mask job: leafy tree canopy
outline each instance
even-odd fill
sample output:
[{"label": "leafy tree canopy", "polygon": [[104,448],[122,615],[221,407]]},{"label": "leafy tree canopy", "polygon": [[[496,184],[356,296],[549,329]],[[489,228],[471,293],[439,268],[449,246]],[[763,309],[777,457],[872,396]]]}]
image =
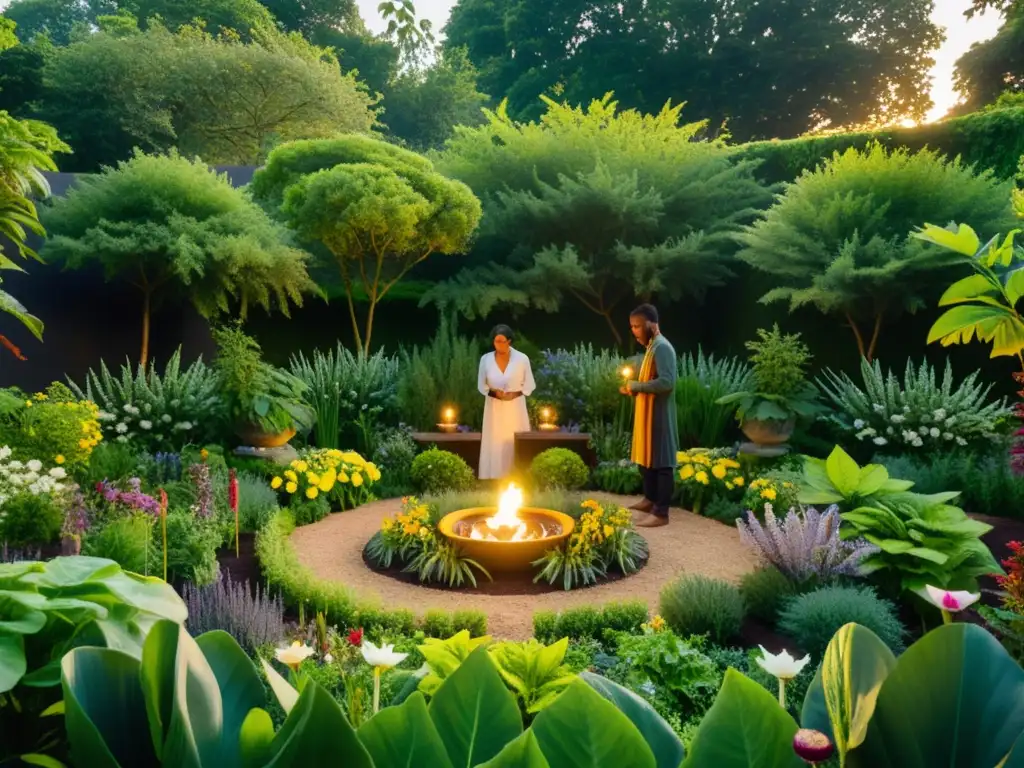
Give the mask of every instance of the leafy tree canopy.
[{"label": "leafy tree canopy", "polygon": [[[386,143],[357,135],[328,140],[296,142],[276,148],[251,183],[254,197],[279,214],[306,242],[324,245],[338,265],[345,288],[354,335],[362,351],[369,352],[377,303],[414,267],[433,254],[464,253],[481,217],[480,203],[467,186],[440,175],[426,158]],[[368,299],[369,307],[364,321],[357,319],[354,297],[357,285]]]},{"label": "leafy tree canopy", "polygon": [[541,93],[582,104],[612,89],[626,106],[653,113],[668,101],[686,101],[689,114],[708,119],[716,131],[725,121],[736,140],[796,136],[820,125],[852,126],[909,116],[920,119],[932,104],[927,94],[931,53],[941,43],[942,34],[930,19],[932,0],[787,0],[710,3],[703,0],[615,0],[459,0],[445,29],[447,47],[465,47],[480,73],[480,88],[496,98],[508,97],[510,114],[519,119],[537,118],[541,108],[535,99]]},{"label": "leafy tree canopy", "polygon": [[363,21],[359,15],[357,3],[352,0],[264,0],[263,4],[273,15],[282,28],[288,31],[296,31],[311,39],[315,32],[326,29],[358,33],[365,32]]},{"label": "leafy tree canopy", "polygon": [[101,265],[108,279],[124,280],[137,288],[143,298],[141,364],[147,361],[151,308],[156,301],[184,293],[206,318],[237,311],[243,318],[254,304],[268,311],[275,306],[287,316],[290,302],[301,306],[303,294],[319,292],[306,271],[307,254],[285,244],[285,232],[240,190],[198,160],[192,162],[172,152],[168,157],[139,154],[95,176],[84,177],[42,217],[50,233],[42,254],[73,268]]},{"label": "leafy tree canopy", "polygon": [[970,50],[957,60],[954,75],[956,88],[964,99],[964,103],[960,111],[971,112],[997,101],[1002,94],[1024,94],[1024,2],[1008,9],[1003,25],[993,38],[973,45]]},{"label": "leafy tree canopy", "polygon": [[175,147],[215,164],[252,164],[258,162],[270,142],[329,135],[342,131],[368,131],[376,121],[370,98],[352,76],[341,75],[337,60],[329,52],[308,43],[298,35],[256,30],[251,44],[230,35],[213,36],[192,26],[175,33],[153,25],[144,32],[124,35],[101,32],[54,52],[44,73],[48,96],[40,110],[78,150],[77,170],[91,170],[130,156],[133,146],[156,152]]},{"label": "leafy tree canopy", "polygon": [[[901,149],[891,153],[876,143],[862,152],[852,149],[839,153],[813,172],[805,172],[759,220],[737,237],[743,248],[738,255],[741,260],[775,277],[780,285],[763,296],[761,302],[788,301],[791,310],[810,305],[825,313],[843,316],[853,332],[860,355],[872,359],[883,322],[920,308],[932,299],[931,293],[947,283],[949,259],[910,234],[920,221],[972,221],[989,236],[1005,230],[1014,221],[1009,201],[1011,184],[928,150],[913,154]],[[874,325],[869,335],[860,327],[865,321]]]},{"label": "leafy tree canopy", "polygon": [[555,311],[568,296],[605,319],[616,341],[622,341],[612,315],[635,296],[673,298],[689,295],[698,297],[709,287],[720,283],[730,274],[726,262],[733,246],[727,235],[769,203],[771,192],[753,178],[754,162],[735,163],[722,141],[697,141],[704,123],[680,124],[680,107],[667,107],[654,116],[631,110],[620,112],[610,95],[578,109],[546,99],[547,111],[538,123],[518,123],[509,117],[504,105],[487,114],[487,124],[477,128],[460,128],[437,159],[440,170],[469,184],[484,201],[485,213],[481,239],[470,265],[453,280],[434,288],[423,301],[453,306],[468,316],[485,316],[497,305]]}]

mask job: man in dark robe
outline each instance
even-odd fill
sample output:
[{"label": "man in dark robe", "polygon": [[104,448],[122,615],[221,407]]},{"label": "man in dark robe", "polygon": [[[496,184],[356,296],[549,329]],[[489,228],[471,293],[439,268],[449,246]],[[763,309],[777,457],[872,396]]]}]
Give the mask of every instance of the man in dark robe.
[{"label": "man in dark robe", "polygon": [[647,349],[636,380],[629,381],[622,389],[623,394],[635,397],[635,412],[631,458],[640,468],[643,476],[644,500],[631,507],[641,514],[635,524],[640,527],[657,527],[667,525],[669,521],[668,514],[674,487],[678,448],[678,440],[674,391],[677,375],[677,358],[673,345],[660,333],[658,312],[651,304],[642,304],[630,314],[630,328],[637,341]]}]

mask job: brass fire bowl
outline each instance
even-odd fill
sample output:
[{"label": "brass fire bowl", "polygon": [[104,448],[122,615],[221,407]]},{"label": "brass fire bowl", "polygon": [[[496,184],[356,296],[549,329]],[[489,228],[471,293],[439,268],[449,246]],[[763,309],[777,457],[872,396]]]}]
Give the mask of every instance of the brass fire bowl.
[{"label": "brass fire bowl", "polygon": [[[534,567],[533,563],[547,551],[563,544],[575,529],[575,519],[558,511],[537,508],[525,507],[518,509],[518,516],[537,537],[515,541],[478,539],[470,538],[469,534],[471,527],[496,514],[498,507],[481,507],[461,510],[446,515],[439,523],[441,533],[459,546],[465,556],[476,561],[491,574],[528,572]],[[504,532],[511,536],[514,532],[510,529],[498,529],[498,535]]]}]

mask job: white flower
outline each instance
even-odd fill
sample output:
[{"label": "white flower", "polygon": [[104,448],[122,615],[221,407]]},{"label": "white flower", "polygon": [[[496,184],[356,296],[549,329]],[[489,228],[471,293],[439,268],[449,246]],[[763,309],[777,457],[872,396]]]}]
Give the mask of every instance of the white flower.
[{"label": "white flower", "polygon": [[132,413],[134,409],[132,405],[130,404],[125,404],[123,408],[124,412],[131,414]]},{"label": "white flower", "polygon": [[122,434],[122,435],[128,431],[128,426],[126,423],[122,422],[116,425],[115,430],[118,434]]},{"label": "white flower", "polygon": [[152,428],[152,423],[148,420],[141,420],[139,423],[139,427],[144,430],[148,430]]},{"label": "white flower", "polygon": [[947,432],[943,434],[943,439],[947,441],[952,440],[955,436],[951,433]]},{"label": "white flower", "polygon": [[164,423],[169,423],[172,421],[172,417],[168,414],[163,414],[165,415],[161,416],[161,421]]},{"label": "white flower", "polygon": [[180,422],[174,425],[173,429],[176,431],[186,431],[191,430],[193,426],[191,422],[185,421],[184,422]]},{"label": "white flower", "polygon": [[959,445],[962,446],[966,446],[967,444],[967,440],[962,437],[958,436],[955,438],[955,442]]},{"label": "white flower", "polygon": [[36,473],[40,472],[42,468],[42,462],[38,460],[34,459],[27,462],[27,467],[31,472]]},{"label": "white flower", "polygon": [[379,647],[375,646],[372,642],[364,639],[361,645],[361,652],[365,661],[375,668],[388,668],[396,666],[402,662],[409,655],[406,653],[395,653],[393,644],[383,644]]},{"label": "white flower", "polygon": [[919,447],[923,446],[923,441],[919,438],[915,438],[911,443],[913,447]]},{"label": "white flower", "polygon": [[913,430],[908,430],[903,432],[903,436],[906,441],[911,442],[918,438],[917,432]]},{"label": "white flower", "polygon": [[10,470],[19,470],[24,468],[24,464],[17,460],[9,462],[8,466]]},{"label": "white flower", "polygon": [[324,663],[329,664],[333,662],[333,657],[330,653],[326,653],[323,657],[323,659]]},{"label": "white flower", "polygon": [[116,438],[116,442],[123,443],[127,443],[129,438],[125,435],[121,435]]},{"label": "white flower", "polygon": [[64,479],[67,474],[65,470],[61,467],[55,467],[49,470],[49,476],[55,479]]},{"label": "white flower", "polygon": [[809,654],[799,661],[784,650],[776,655],[769,653],[763,646],[759,646],[763,655],[755,661],[770,674],[782,680],[790,680],[796,677],[810,661]]},{"label": "white flower", "polygon": [[292,645],[281,648],[277,648],[275,652],[275,658],[280,662],[296,670],[301,663],[315,653],[314,649],[296,640]]},{"label": "white flower", "polygon": [[952,416],[944,421],[944,426],[947,428],[951,428],[956,422],[956,416]]},{"label": "white flower", "polygon": [[875,412],[880,413],[884,413],[885,411],[885,406],[880,404],[872,404],[872,407]]},{"label": "white flower", "polygon": [[980,599],[980,593],[973,593],[965,591],[948,591],[926,584],[925,590],[918,593],[923,598],[940,609],[949,612],[957,612],[962,611]]},{"label": "white flower", "polygon": [[936,421],[941,421],[945,419],[947,415],[947,411],[943,408],[939,408],[933,412],[933,416]]},{"label": "white flower", "polygon": [[150,403],[144,403],[143,408],[143,409],[146,413],[150,413],[152,409],[152,407]]},{"label": "white flower", "polygon": [[39,477],[38,473],[34,471],[30,471],[22,476],[22,481],[26,483],[33,483],[40,478]]},{"label": "white flower", "polygon": [[865,425],[865,421],[861,419],[856,419],[853,424],[855,429],[859,429],[858,430],[862,429]]},{"label": "white flower", "polygon": [[897,424],[904,423],[906,416],[899,414],[893,414],[890,418],[891,422]]},{"label": "white flower", "polygon": [[886,430],[886,434],[891,436],[895,434],[895,431],[893,427],[888,427]]},{"label": "white flower", "polygon": [[170,407],[173,408],[178,408],[181,402],[177,399],[175,399],[170,402]]},{"label": "white flower", "polygon": [[12,449],[5,445],[2,447],[0,447],[0,460],[5,460],[9,458],[12,454]]},{"label": "white flower", "polygon": [[939,429],[935,427],[929,428],[929,435],[933,438],[938,438],[941,433]]},{"label": "white flower", "polygon": [[882,446],[886,445],[888,441],[883,437],[876,437],[873,439],[873,443],[878,446]]}]

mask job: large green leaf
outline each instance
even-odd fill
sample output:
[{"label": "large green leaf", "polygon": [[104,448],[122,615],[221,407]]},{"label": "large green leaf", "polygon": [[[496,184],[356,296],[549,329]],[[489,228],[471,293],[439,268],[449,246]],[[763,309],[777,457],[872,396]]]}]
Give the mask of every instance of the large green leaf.
[{"label": "large green leaf", "polygon": [[0,693],[5,693],[13,689],[26,673],[27,665],[24,648],[24,640],[22,635],[8,634],[0,631]]},{"label": "large green leaf", "polygon": [[478,647],[443,683],[432,698],[429,707],[429,713],[453,766],[469,768],[492,758],[523,731],[522,717],[515,698],[505,685],[486,648]]},{"label": "large green leaf", "polygon": [[215,764],[219,757],[222,742],[223,714],[220,691],[213,671],[196,642],[181,625],[163,619],[151,629],[144,645],[141,669],[143,690],[151,720],[151,729],[156,730],[152,722],[155,712],[162,715],[163,746],[156,749],[164,764],[189,768]]},{"label": "large green leaf", "polygon": [[213,671],[220,690],[223,710],[223,724],[220,751],[216,764],[217,768],[234,768],[241,764],[238,746],[242,726],[251,710],[262,707],[266,702],[266,694],[255,665],[230,634],[217,630],[205,633],[194,639]]},{"label": "large green leaf", "polygon": [[[896,664],[896,658],[885,644],[872,632],[864,627],[852,623],[844,626],[834,635],[827,648],[820,668],[808,692],[802,714],[802,726],[827,733],[835,745],[838,754],[842,757],[863,742],[882,684]],[[828,723],[827,729],[822,727],[823,721]]]},{"label": "large green leaf", "polygon": [[374,768],[374,763],[367,751],[360,742],[337,702],[317,683],[309,680],[304,686],[301,695],[280,729],[269,750],[272,757],[262,768],[290,768],[303,765],[312,766],[324,765],[326,756],[347,768]]},{"label": "large green leaf", "polygon": [[3,590],[0,594],[0,633],[20,634],[25,635],[37,633],[46,625],[47,618],[44,612],[47,608],[47,601],[45,597],[34,592],[19,592]]},{"label": "large green leaf", "polygon": [[9,314],[22,323],[39,341],[43,341],[44,323],[40,318],[31,314],[23,304],[8,292],[0,290],[0,310]]},{"label": "large green leaf", "polygon": [[527,730],[509,744],[493,759],[479,766],[479,768],[551,768],[543,754],[532,730]]},{"label": "large green leaf", "polygon": [[73,764],[95,768],[127,768],[157,764],[146,716],[146,704],[140,684],[140,662],[128,654],[105,648],[78,648],[65,655],[62,661],[62,683],[65,706],[65,724]]},{"label": "large green leaf", "polygon": [[942,246],[968,257],[974,257],[980,247],[980,240],[970,225],[960,224],[956,231],[930,224],[926,224],[921,228],[912,234],[911,237]]},{"label": "large green leaf", "polygon": [[826,461],[826,468],[829,479],[836,489],[844,498],[848,498],[857,492],[861,469],[854,460],[839,446],[835,446]]},{"label": "large green leaf", "polygon": [[453,764],[447,753],[445,746],[428,712],[423,694],[415,691],[402,705],[381,710],[359,728],[358,737],[372,758],[374,768],[411,768],[415,766],[428,766],[439,768],[453,768]]},{"label": "large green leaf", "polygon": [[800,768],[803,764],[793,751],[792,742],[798,728],[796,723],[769,692],[734,669],[727,669],[722,686],[714,704],[704,717],[691,745],[684,768]]},{"label": "large green leaf", "polygon": [[901,768],[990,768],[1003,760],[1024,728],[1024,671],[988,632],[972,624],[954,623],[932,631],[905,651],[883,684],[863,744],[849,753],[846,764],[852,768],[891,766]]},{"label": "large green leaf", "polygon": [[615,705],[637,728],[653,752],[656,762],[657,768],[678,768],[685,757],[685,753],[682,742],[668,724],[645,700],[626,688],[602,676],[589,672],[583,672],[579,676],[596,691]]},{"label": "large green leaf", "polygon": [[581,680],[577,680],[564,691],[553,704],[543,710],[534,721],[532,729],[548,762],[559,768],[604,768],[611,765],[620,768],[655,768],[655,757],[640,733],[617,708]]}]

